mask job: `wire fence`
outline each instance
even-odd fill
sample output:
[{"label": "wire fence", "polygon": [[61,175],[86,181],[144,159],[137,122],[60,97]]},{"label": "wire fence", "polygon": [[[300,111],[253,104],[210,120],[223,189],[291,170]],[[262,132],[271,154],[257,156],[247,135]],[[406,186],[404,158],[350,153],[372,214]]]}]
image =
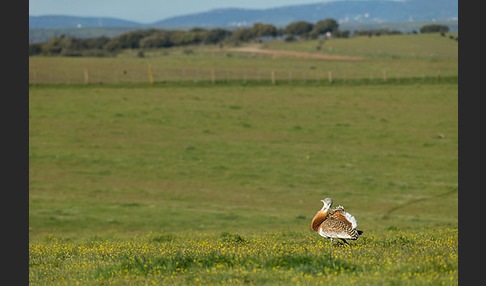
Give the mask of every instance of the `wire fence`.
[{"label": "wire fence", "polygon": [[330,84],[339,83],[343,84],[359,82],[364,83],[397,83],[433,81],[441,82],[457,81],[457,75],[451,74],[441,75],[440,69],[435,73],[408,72],[401,74],[397,71],[389,71],[385,69],[365,74],[355,74],[347,75],[345,71],[301,70],[245,69],[240,70],[230,69],[212,69],[190,68],[172,69],[168,68],[156,69],[149,64],[143,69],[115,69],[110,71],[106,69],[88,68],[78,70],[68,69],[29,69],[29,85],[48,84],[119,84],[142,83],[154,84],[167,83],[218,84],[236,83],[277,84]]}]

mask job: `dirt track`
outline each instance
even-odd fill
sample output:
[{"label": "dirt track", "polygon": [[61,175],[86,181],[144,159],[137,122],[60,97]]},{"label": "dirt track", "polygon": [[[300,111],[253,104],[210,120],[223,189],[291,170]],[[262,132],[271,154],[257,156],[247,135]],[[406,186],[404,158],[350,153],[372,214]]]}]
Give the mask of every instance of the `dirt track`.
[{"label": "dirt track", "polygon": [[229,49],[229,51],[262,54],[274,56],[288,56],[303,57],[320,59],[331,60],[349,60],[353,61],[362,60],[364,59],[360,57],[356,57],[341,55],[334,55],[319,53],[297,52],[298,51],[275,50],[268,50],[262,49],[255,47],[243,47],[241,48],[235,48]]}]

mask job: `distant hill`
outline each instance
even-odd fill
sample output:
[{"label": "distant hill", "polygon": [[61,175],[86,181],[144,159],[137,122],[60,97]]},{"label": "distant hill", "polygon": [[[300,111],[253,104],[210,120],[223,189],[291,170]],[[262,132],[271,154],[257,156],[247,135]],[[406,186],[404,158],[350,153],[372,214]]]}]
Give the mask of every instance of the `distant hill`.
[{"label": "distant hill", "polygon": [[82,27],[188,27],[233,27],[250,26],[256,22],[268,23],[278,26],[285,26],[291,22],[301,20],[311,22],[316,22],[323,19],[330,18],[336,19],[340,24],[361,22],[366,23],[445,20],[458,19],[458,0],[337,0],[332,2],[322,2],[314,4],[294,5],[268,9],[242,9],[234,8],[210,10],[210,11],[168,18],[149,24],[145,24],[113,18],[99,17],[77,17],[56,15],[46,16],[29,16],[29,28],[59,28]]},{"label": "distant hill", "polygon": [[256,22],[268,23],[278,26],[284,26],[293,21],[301,21],[315,22],[327,18],[336,19],[340,24],[357,22],[366,23],[417,21],[425,21],[458,19],[458,0],[407,0],[403,1],[381,0],[342,0],[338,1],[291,6],[260,10],[240,9],[233,8],[212,10],[207,12],[168,18],[154,23],[155,26],[200,27],[229,27],[250,26]]},{"label": "distant hill", "polygon": [[288,6],[269,9],[239,9],[233,8],[212,10],[205,12],[169,18],[149,24],[145,24],[113,18],[103,17],[77,17],[56,15],[46,16],[29,16],[29,42],[41,42],[46,41],[53,36],[64,35],[83,38],[103,36],[112,37],[125,32],[150,28],[167,29],[187,29],[193,27],[211,28],[220,27],[231,29],[247,26],[251,26],[256,22],[272,24],[278,27],[283,27],[294,21],[302,20],[314,23],[327,18],[332,18],[337,20],[343,30],[386,28],[407,32],[420,29],[420,25],[434,23],[443,23],[449,26],[451,32],[457,31],[458,23],[458,0],[335,0],[337,1],[312,4]]},{"label": "distant hill", "polygon": [[96,27],[116,27],[137,26],[141,26],[142,24],[136,22],[113,18],[103,17],[77,17],[73,16],[53,15],[46,15],[44,16],[29,16],[29,28],[69,28]]}]

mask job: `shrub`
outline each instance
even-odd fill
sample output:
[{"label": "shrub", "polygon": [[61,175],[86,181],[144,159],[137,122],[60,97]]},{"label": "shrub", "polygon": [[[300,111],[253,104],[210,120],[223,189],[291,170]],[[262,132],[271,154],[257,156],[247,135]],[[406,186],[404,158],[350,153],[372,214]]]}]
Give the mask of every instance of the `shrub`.
[{"label": "shrub", "polygon": [[292,42],[296,41],[296,38],[293,36],[288,36],[286,37],[285,38],[285,42]]},{"label": "shrub", "polygon": [[215,28],[217,29],[213,29],[206,32],[203,38],[205,43],[211,44],[215,44],[220,42],[228,38],[232,34],[231,32],[220,28]]},{"label": "shrub", "polygon": [[430,24],[432,25],[425,25],[421,28],[420,29],[420,33],[433,33],[442,32],[444,33],[449,31],[449,27],[444,25],[434,24]]},{"label": "shrub", "polygon": [[42,43],[32,43],[30,44],[29,45],[29,56],[38,55],[40,55],[42,51]]},{"label": "shrub", "polygon": [[336,31],[333,35],[338,38],[349,38],[350,32],[351,31],[347,30],[342,31],[338,30],[339,31]]},{"label": "shrub", "polygon": [[145,31],[137,31],[125,33],[115,37],[110,40],[104,47],[105,50],[112,51],[122,49],[129,49],[140,48],[140,41],[144,38],[149,36],[157,32],[157,30],[149,30]]},{"label": "shrub", "polygon": [[242,28],[235,30],[233,33],[233,40],[237,42],[247,42],[255,38],[256,36],[253,29],[249,28]]},{"label": "shrub", "polygon": [[285,34],[293,36],[297,35],[306,38],[310,35],[308,34],[313,30],[314,26],[314,24],[304,21],[297,21],[291,23],[285,27]]},{"label": "shrub", "polygon": [[142,48],[152,48],[169,47],[173,45],[170,38],[170,32],[162,30],[155,33],[140,40],[139,44],[141,49]]}]

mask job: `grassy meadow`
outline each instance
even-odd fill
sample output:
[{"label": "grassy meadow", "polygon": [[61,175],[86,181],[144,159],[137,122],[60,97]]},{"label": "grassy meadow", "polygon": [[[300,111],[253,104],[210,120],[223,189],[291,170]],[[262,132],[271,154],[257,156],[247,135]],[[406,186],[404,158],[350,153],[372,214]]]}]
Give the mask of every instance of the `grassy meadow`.
[{"label": "grassy meadow", "polygon": [[[394,58],[362,55],[364,59],[358,62],[312,60],[304,58],[258,56],[235,52],[229,57],[226,51],[202,51],[204,47],[194,47],[195,53],[187,55],[179,51],[150,51],[145,58],[137,58],[128,52],[115,59],[31,57],[28,65],[37,69],[37,82],[29,86],[29,281],[31,285],[162,285],[235,284],[268,285],[341,283],[347,285],[456,285],[458,281],[457,221],[458,159],[457,80],[438,80],[434,64],[441,65],[441,77],[457,78],[457,44],[455,49],[426,59]],[[89,65],[102,70],[112,65],[129,71],[139,66],[143,72],[149,59],[154,72],[158,65],[178,70],[183,67],[218,66],[235,72],[240,69],[269,71],[276,67],[315,71],[334,65],[351,75],[355,64],[366,73],[380,69],[372,64],[392,63],[403,72],[420,60],[429,79],[374,82],[356,76],[355,84],[312,84],[302,80],[290,83],[283,77],[278,85],[256,81],[242,82],[197,83],[179,73],[171,75],[178,84],[164,84],[157,80],[154,85],[134,80],[134,84],[106,81],[102,84],[49,84],[40,74],[60,75],[66,70]],[[356,217],[363,235],[349,246],[333,246],[310,229],[310,220],[322,205],[319,200],[328,196]],[[436,46],[430,42],[423,54],[431,55]],[[309,42],[288,43],[298,50]],[[265,49],[278,49],[281,44],[271,42]],[[428,35],[431,41],[446,40],[438,35]],[[348,41],[376,40],[355,38]],[[347,53],[356,56],[359,51]]]},{"label": "grassy meadow", "polygon": [[[83,84],[87,71],[89,83],[98,84],[149,83],[148,69],[149,65],[155,83],[174,82],[211,82],[214,74],[215,81],[224,83],[252,81],[259,83],[270,80],[272,71],[277,82],[294,84],[304,82],[309,83],[314,82],[323,83],[328,81],[328,75],[330,71],[333,80],[343,81],[361,79],[382,81],[385,73],[388,81],[402,81],[411,78],[458,77],[458,42],[436,34],[425,34],[421,35],[411,35],[368,37],[353,37],[348,39],[314,40],[287,43],[281,40],[249,45],[267,50],[290,50],[315,54],[345,55],[362,58],[358,60],[325,60],[312,58],[272,56],[238,52],[239,46],[226,45],[221,49],[216,46],[195,46],[150,50],[144,50],[144,58],[137,57],[139,50],[126,50],[115,58],[61,57],[29,57],[29,84]],[[321,46],[320,51],[315,48]]]}]

